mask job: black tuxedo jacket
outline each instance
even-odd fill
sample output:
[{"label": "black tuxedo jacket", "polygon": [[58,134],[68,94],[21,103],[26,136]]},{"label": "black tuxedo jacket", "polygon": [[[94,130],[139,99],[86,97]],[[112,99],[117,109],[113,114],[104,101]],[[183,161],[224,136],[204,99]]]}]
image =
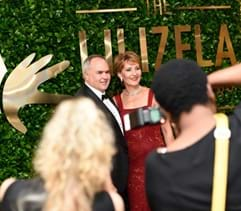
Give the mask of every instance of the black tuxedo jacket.
[{"label": "black tuxedo jacket", "polygon": [[[128,165],[128,155],[127,144],[125,139],[119,126],[119,125],[114,116],[111,112],[101,100],[96,95],[88,86],[84,85],[83,86],[76,94],[76,96],[83,96],[91,98],[96,104],[107,116],[108,120],[109,120],[114,132],[115,138],[115,144],[117,151],[117,152],[113,159],[113,169],[111,174],[113,183],[117,189],[120,194],[125,198],[125,192],[127,187]],[[114,102],[110,99],[113,103],[114,105]]]}]

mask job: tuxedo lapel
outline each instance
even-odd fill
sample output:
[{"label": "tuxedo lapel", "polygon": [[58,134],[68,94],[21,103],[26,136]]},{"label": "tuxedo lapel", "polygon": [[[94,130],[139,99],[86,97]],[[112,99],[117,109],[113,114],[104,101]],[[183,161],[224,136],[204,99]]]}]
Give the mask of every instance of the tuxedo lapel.
[{"label": "tuxedo lapel", "polygon": [[[106,113],[107,112],[112,118],[112,122],[118,125],[119,128],[119,125],[116,119],[113,114],[107,107],[101,99],[86,85],[84,84],[82,88],[77,92],[76,96],[80,96],[83,95],[91,98],[97,105],[99,107]],[[117,109],[119,111],[118,107],[117,107],[112,98],[109,98],[109,99],[112,103]]]}]

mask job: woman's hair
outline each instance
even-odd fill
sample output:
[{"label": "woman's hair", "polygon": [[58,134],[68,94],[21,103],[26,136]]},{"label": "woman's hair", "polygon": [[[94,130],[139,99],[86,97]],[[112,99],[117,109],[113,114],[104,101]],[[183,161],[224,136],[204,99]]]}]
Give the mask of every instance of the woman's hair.
[{"label": "woman's hair", "polygon": [[126,51],[126,52],[118,54],[115,58],[114,61],[114,72],[116,73],[120,73],[124,67],[125,60],[126,61],[137,63],[138,63],[140,67],[141,66],[140,62],[140,58],[139,57],[135,52],[131,51]]},{"label": "woman's hair", "polygon": [[35,168],[45,182],[45,186],[48,196],[43,210],[48,211],[68,211],[83,210],[87,211],[91,210],[92,203],[94,195],[97,191],[103,190],[104,183],[111,169],[112,157],[115,153],[113,133],[104,113],[97,107],[91,99],[83,97],[76,99],[67,100],[61,103],[57,108],[52,118],[47,124],[43,132],[43,136],[36,154],[34,161]]}]

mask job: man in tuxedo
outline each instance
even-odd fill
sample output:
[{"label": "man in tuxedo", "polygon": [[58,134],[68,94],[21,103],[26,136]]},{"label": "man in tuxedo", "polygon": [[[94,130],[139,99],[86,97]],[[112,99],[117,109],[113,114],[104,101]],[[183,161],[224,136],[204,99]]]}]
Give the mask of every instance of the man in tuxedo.
[{"label": "man in tuxedo", "polygon": [[117,152],[113,159],[113,169],[111,175],[112,181],[118,192],[123,198],[127,206],[127,197],[126,192],[127,184],[128,168],[127,145],[126,141],[123,134],[123,127],[119,112],[112,99],[106,96],[106,91],[110,83],[111,75],[109,66],[104,57],[97,55],[90,55],[84,62],[82,68],[82,74],[85,82],[82,88],[77,92],[76,96],[85,96],[91,98],[101,110],[103,110],[111,124],[112,125],[115,137],[115,143]]}]

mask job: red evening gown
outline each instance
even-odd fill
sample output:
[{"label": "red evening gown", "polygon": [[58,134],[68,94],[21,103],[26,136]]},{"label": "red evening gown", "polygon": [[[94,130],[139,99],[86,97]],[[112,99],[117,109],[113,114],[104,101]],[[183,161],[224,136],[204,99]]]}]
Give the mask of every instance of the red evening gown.
[{"label": "red evening gown", "polygon": [[[128,149],[129,166],[128,183],[128,195],[129,201],[130,211],[150,211],[150,209],[147,202],[145,190],[145,186],[144,182],[145,178],[144,172],[145,160],[148,153],[154,149],[165,145],[164,142],[163,137],[161,134],[161,129],[159,124],[155,125],[148,125],[138,128],[130,130],[125,132],[125,137],[127,141]],[[116,95],[115,97],[122,119],[124,114],[131,113],[138,108],[132,109],[124,109],[122,101],[120,95]],[[153,94],[150,89],[148,96],[148,100],[147,105],[142,108],[151,107],[153,98]]]}]

